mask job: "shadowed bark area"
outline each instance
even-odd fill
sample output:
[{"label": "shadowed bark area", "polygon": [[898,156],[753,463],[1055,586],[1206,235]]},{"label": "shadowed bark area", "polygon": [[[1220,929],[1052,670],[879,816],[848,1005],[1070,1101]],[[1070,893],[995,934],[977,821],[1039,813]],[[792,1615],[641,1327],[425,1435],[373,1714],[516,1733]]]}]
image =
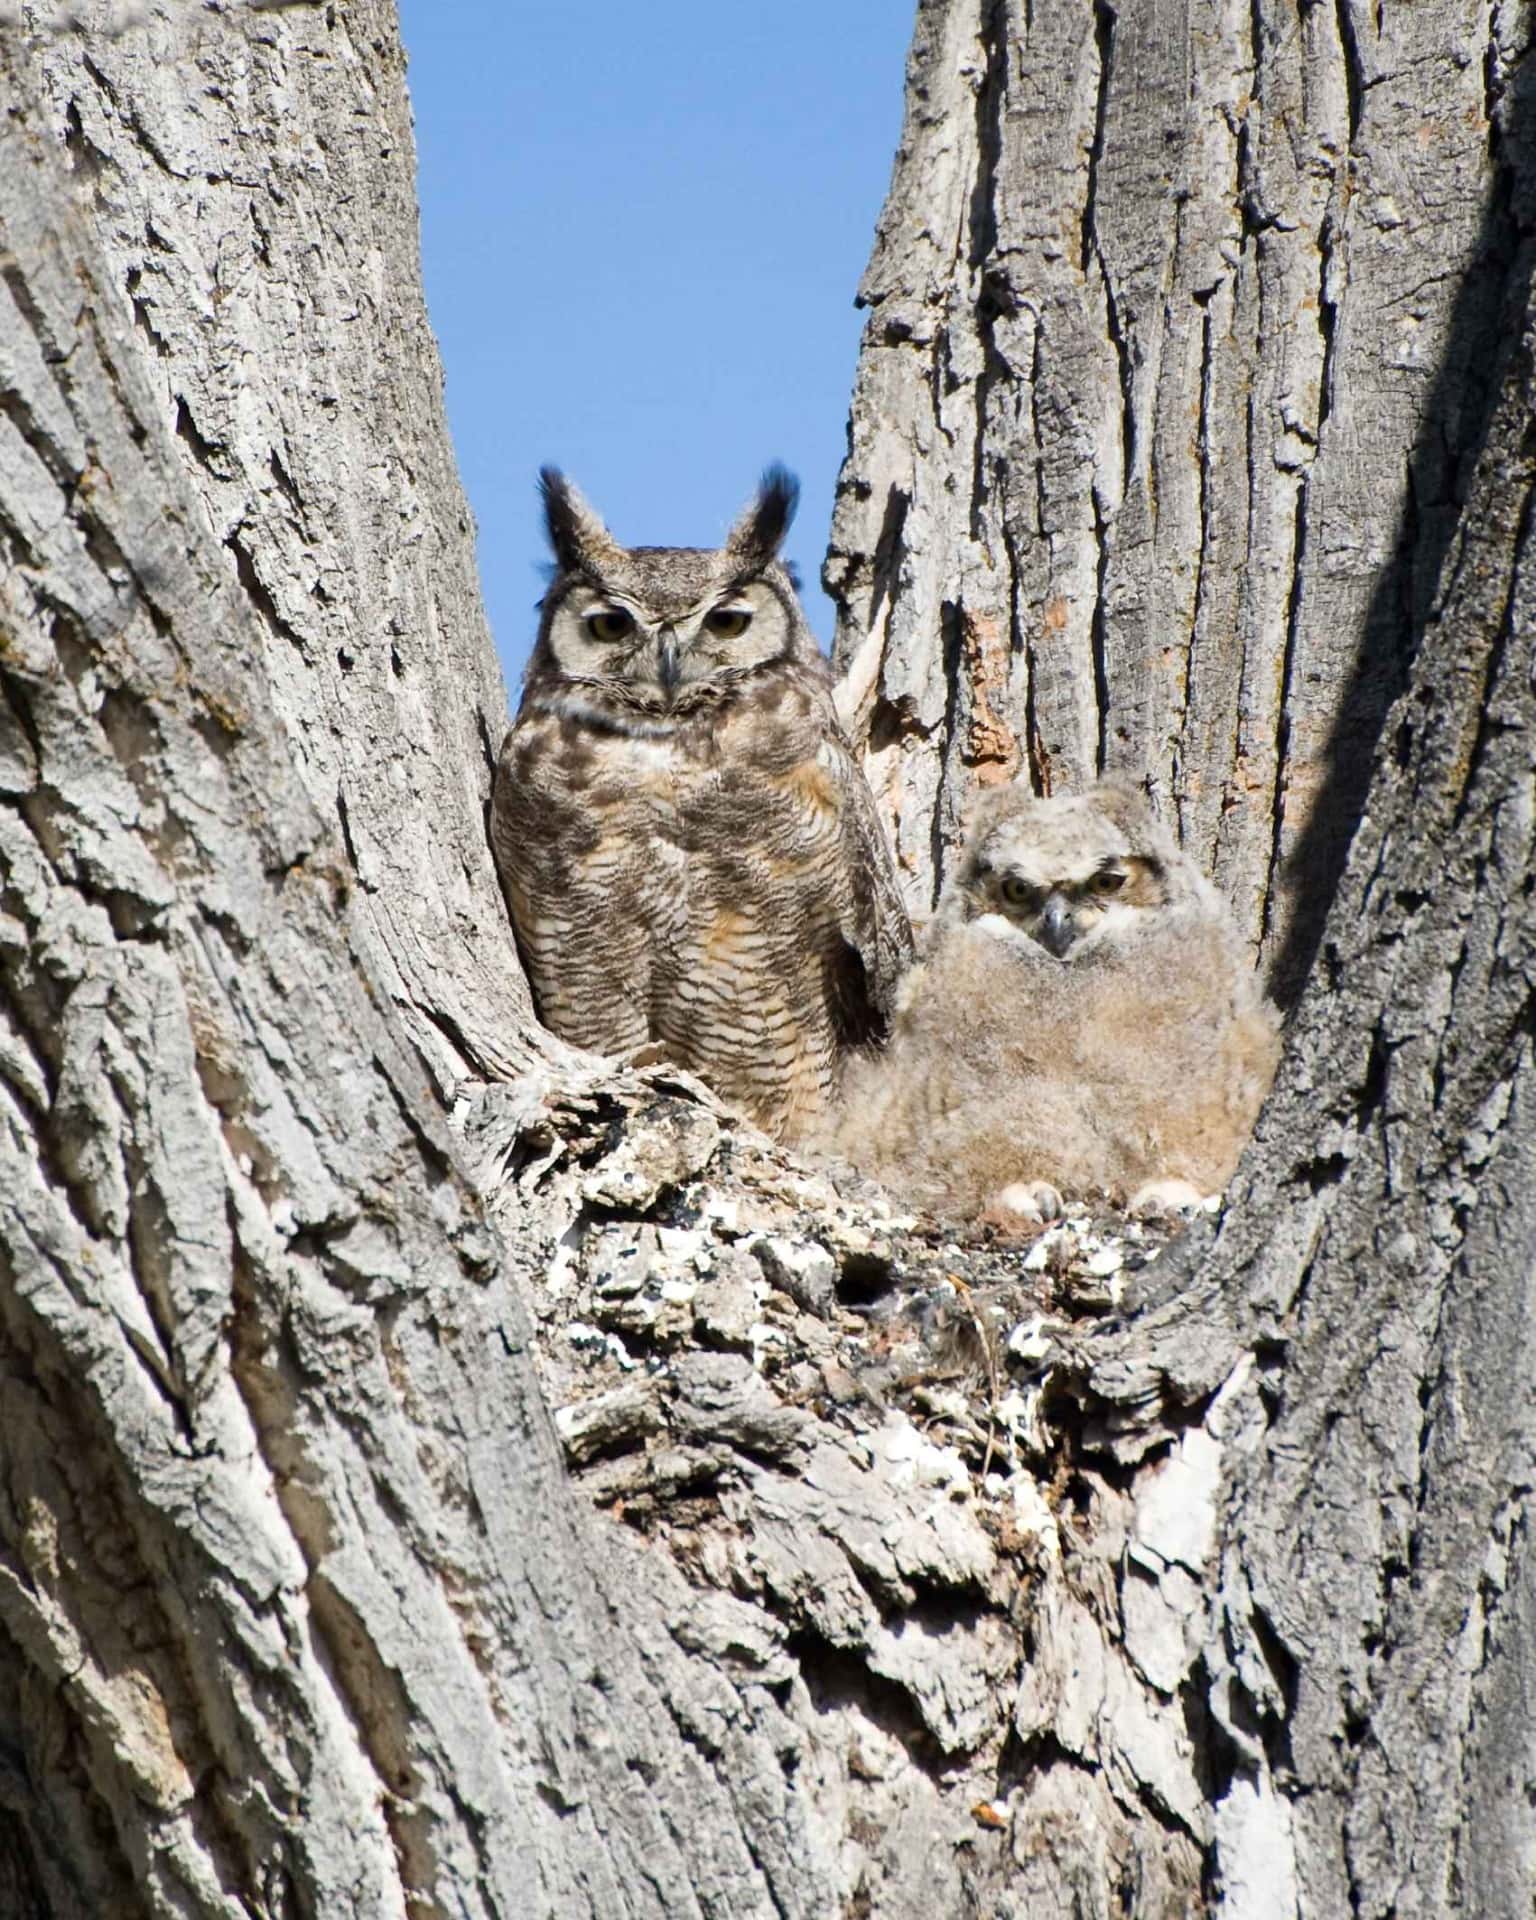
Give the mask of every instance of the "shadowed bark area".
[{"label": "shadowed bark area", "polygon": [[576,1057],[535,1029],[484,847],[483,794],[505,702],[479,614],[419,290],[401,49],[387,4],[195,9],[0,25],[0,1587],[0,1905],[31,1920],[148,1915],[784,1916],[878,1920],[1526,1914],[1536,1845],[1529,1674],[1536,821],[1531,525],[1536,443],[1523,9],[1460,6],[943,5],[920,9],[902,161],[880,241],[833,567],[870,629],[840,643],[917,893],[978,779],[1147,766],[1271,953],[1315,940],[1284,895],[1309,796],[1338,778],[1326,871],[1360,814],[1275,1093],[1224,1209],[1178,1239],[1089,1210],[1021,1245],[959,1238],[842,1171],[794,1163],[682,1074]]},{"label": "shadowed bark area", "polygon": [[[1523,1700],[1532,1657],[1533,1592],[1527,1538],[1536,1467],[1536,1424],[1528,1387],[1536,1354],[1536,1075],[1536,720],[1532,516],[1536,497],[1536,318],[1528,305],[1532,248],[1519,261],[1528,297],[1505,315],[1517,342],[1410,687],[1388,717],[1389,740],[1325,935],[1319,974],[1301,1008],[1291,1056],[1215,1246],[1175,1270],[1242,1307],[1243,1337],[1267,1377],[1264,1433],[1227,1495],[1210,1669],[1238,1730],[1233,1778],[1293,1834],[1302,1911],[1523,1914],[1536,1858],[1536,1740]],[[1261,1839],[1236,1821],[1230,1847],[1240,1857]]]}]

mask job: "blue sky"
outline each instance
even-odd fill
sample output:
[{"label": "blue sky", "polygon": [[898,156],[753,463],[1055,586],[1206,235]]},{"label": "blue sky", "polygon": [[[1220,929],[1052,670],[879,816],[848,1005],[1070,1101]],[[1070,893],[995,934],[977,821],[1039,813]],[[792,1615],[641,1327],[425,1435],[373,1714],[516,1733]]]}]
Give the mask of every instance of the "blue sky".
[{"label": "blue sky", "polygon": [[565,468],[627,544],[714,545],[750,493],[765,462],[780,457],[802,478],[801,509],[787,547],[805,577],[807,608],[825,646],[832,621],[819,582],[862,317],[852,308],[899,137],[904,59],[915,10],[903,0],[780,0],[773,8],[682,0],[642,7],[613,0],[399,0],[416,122],[427,298],[446,367],[448,409],[463,478],[479,525],[480,578],[513,696],[533,634],[545,552],[535,504],[535,469],[546,461]]}]

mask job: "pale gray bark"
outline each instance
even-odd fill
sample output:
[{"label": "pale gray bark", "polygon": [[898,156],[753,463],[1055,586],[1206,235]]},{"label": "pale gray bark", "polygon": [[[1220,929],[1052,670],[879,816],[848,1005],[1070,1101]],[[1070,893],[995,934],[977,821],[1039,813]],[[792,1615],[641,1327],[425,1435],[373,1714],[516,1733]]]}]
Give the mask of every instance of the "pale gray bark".
[{"label": "pale gray bark", "polygon": [[[277,555],[301,550],[293,529],[236,553],[183,388],[201,367],[204,420],[258,414],[314,368],[302,313],[333,286],[300,279],[301,233],[230,270],[285,319],[228,353],[136,316],[134,272],[99,237],[149,219],[133,188],[146,176],[218,202],[209,228],[188,215],[184,246],[217,246],[235,186],[276,209],[308,204],[343,256],[360,238],[323,156],[360,144],[397,198],[389,237],[405,309],[419,313],[407,146],[382,158],[381,122],[406,139],[393,14],[168,9],[153,15],[149,49],[122,38],[0,34],[6,114],[0,170],[0,788],[0,1401],[0,1883],[40,1914],[646,1914],[815,1912],[815,1900],[771,1897],[750,1838],[778,1809],[734,1802],[685,1719],[697,1706],[675,1644],[582,1532],[532,1373],[523,1297],[538,1246],[499,1247],[461,1173],[436,1089],[438,1008],[508,1058],[539,1059],[500,908],[446,913],[407,984],[414,896],[377,908],[365,880],[375,844],[427,897],[490,872],[478,826],[486,769],[473,700],[445,690],[457,663],[404,629],[418,589],[406,544],[373,624],[353,606],[358,675],[357,733],[319,695],[346,666],[273,630]],[[349,498],[325,516],[341,574],[369,569],[400,523],[401,448],[420,436],[444,483],[432,512],[457,510],[429,352],[413,363],[381,294],[334,334],[333,399],[342,418],[371,406],[391,352],[406,396],[388,422],[337,428]],[[263,160],[223,154],[222,105],[192,84],[199,74],[240,95],[248,139],[298,151],[312,177],[274,193]],[[274,517],[298,516],[295,448],[253,439],[242,472],[269,470]],[[39,102],[40,69],[59,101],[71,85],[116,101],[87,152],[73,109]],[[479,625],[456,637],[477,684],[503,698]],[[346,839],[335,788],[373,756],[354,789],[372,808]],[[454,983],[485,991],[478,1013],[454,1013]],[[192,269],[159,226],[168,275]],[[154,117],[183,103],[181,142]]]},{"label": "pale gray bark", "polygon": [[1532,511],[1536,498],[1536,312],[1529,307],[1530,243],[1500,402],[1410,687],[1388,718],[1397,751],[1381,763],[1280,1079],[1212,1244],[1194,1235],[1160,1268],[1157,1298],[1089,1357],[1089,1389],[1126,1405],[1116,1445],[1134,1455],[1175,1405],[1202,1406],[1215,1388],[1246,1411],[1222,1486],[1215,1537],[1216,1586],[1193,1675],[1211,1718],[1212,1876],[1223,1914],[1526,1915],[1536,1871],[1536,1736],[1530,1714],[1532,1591],[1526,1540],[1536,1461],[1530,1381],[1536,1332],[1536,1119],[1531,1058],[1536,987],[1536,697],[1533,693]]},{"label": "pale gray bark", "polygon": [[286,728],[306,790],[324,819],[340,824],[376,976],[442,1089],[467,1071],[506,1071],[526,1059],[529,998],[503,937],[504,911],[480,822],[507,703],[480,606],[470,517],[456,476],[442,408],[441,371],[420,285],[405,66],[392,7],[306,4],[265,10],[234,3],[204,7],[95,6],[92,15],[108,32],[48,34],[65,10],[37,5],[10,37],[40,86],[108,279],[137,328],[141,372],[165,419],[207,535],[224,549],[256,624],[267,704]]},{"label": "pale gray bark", "polygon": [[[1161,1273],[1160,1305],[1090,1347],[1081,1443],[1155,1460],[1180,1406],[1223,1444],[1209,1538],[1217,1585],[1178,1674],[1196,1735],[1206,1898],[1230,1915],[1528,1914],[1536,1877],[1530,1689],[1531,1292],[1532,714],[1529,9],[1446,4],[1020,6],[953,1],[920,7],[901,154],[864,294],[871,306],[828,574],[845,603],[838,649],[918,901],[929,896],[975,784],[1020,773],[1042,787],[1080,784],[1104,766],[1142,769],[1230,894],[1279,986],[1294,990],[1333,911],[1273,1100],[1213,1248],[1197,1235]],[[1096,1617],[1111,1645],[1145,1602],[1146,1561],[1127,1555],[1118,1600]],[[1072,1857],[1108,1900],[1088,1827]]]},{"label": "pale gray bark", "polygon": [[[1290,1807],[1301,1912],[1528,1915],[1536,1883],[1536,1725],[1528,1709],[1536,1651],[1527,1531],[1536,1472],[1536,1076],[1531,1068],[1536,988],[1536,609],[1532,520],[1536,499],[1536,311],[1529,302],[1534,247],[1526,239],[1517,263],[1523,294],[1503,318],[1516,337],[1490,433],[1407,694],[1388,718],[1395,749],[1380,762],[1283,1076],[1215,1247],[1187,1252],[1178,1271],[1223,1300],[1259,1370],[1265,1432],[1229,1485],[1206,1673],[1233,1724],[1232,1779]],[[1274,1836],[1234,1826],[1217,1855],[1222,1874],[1246,1867]],[[1518,183],[1523,220],[1532,212],[1528,173]]]},{"label": "pale gray bark", "polygon": [[[1034,1248],[957,1246],[848,1178],[795,1165],[666,1068],[607,1072],[534,1030],[484,846],[482,803],[505,701],[482,625],[419,293],[401,52],[387,0],[254,10],[165,3],[111,33],[0,29],[0,1657],[0,1900],[22,1915],[374,1915],[1231,1916],[1528,1912],[1533,1862],[1530,1583],[1533,867],[1529,175],[1509,52],[1525,28],[1510,8],[1186,6],[925,5],[834,554],[851,606],[870,595],[872,642],[844,648],[918,896],[976,777],[1147,764],[1273,954],[1311,939],[1275,877],[1303,828],[1271,803],[1323,781],[1357,646],[1361,737],[1410,670],[1275,1098],[1223,1216],[1180,1241],[1080,1216]],[[1434,181],[1392,184],[1428,108]],[[1410,285],[1424,364],[1390,360]]]}]

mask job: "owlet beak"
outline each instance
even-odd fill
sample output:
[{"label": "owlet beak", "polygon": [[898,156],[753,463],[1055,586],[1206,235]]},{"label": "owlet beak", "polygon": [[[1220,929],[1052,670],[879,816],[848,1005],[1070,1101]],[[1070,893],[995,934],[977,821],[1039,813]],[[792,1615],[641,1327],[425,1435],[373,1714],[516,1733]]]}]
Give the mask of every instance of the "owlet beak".
[{"label": "owlet beak", "polygon": [[1070,904],[1061,893],[1054,891],[1047,896],[1042,912],[1040,934],[1042,944],[1056,957],[1063,957],[1074,942],[1076,931]]}]

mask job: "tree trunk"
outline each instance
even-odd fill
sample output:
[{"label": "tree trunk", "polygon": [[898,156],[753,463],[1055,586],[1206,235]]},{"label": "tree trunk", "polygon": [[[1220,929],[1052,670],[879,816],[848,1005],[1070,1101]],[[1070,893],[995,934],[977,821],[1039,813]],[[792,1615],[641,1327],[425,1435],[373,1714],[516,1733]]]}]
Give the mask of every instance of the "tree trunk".
[{"label": "tree trunk", "polygon": [[[408,104],[394,9],[383,5],[219,6],[186,20],[182,8],[96,5],[102,30],[85,38],[38,29],[28,69],[67,159],[102,270],[134,324],[136,357],[209,539],[223,549],[250,614],[265,706],[286,731],[305,790],[323,819],[338,826],[357,890],[357,915],[379,983],[441,1091],[469,1071],[513,1071],[529,1057],[530,999],[504,935],[505,917],[481,822],[491,763],[505,725],[506,697],[480,605],[470,516],[457,479],[442,406],[441,371],[421,292]],[[10,31],[13,57],[26,60],[26,37]]]},{"label": "tree trunk", "polygon": [[1223,1913],[1527,1914],[1536,1854],[1536,1741],[1526,1700],[1536,1614],[1526,1536],[1536,1469],[1536,1422],[1529,1389],[1536,1337],[1536,1082],[1531,1062],[1536,996],[1536,694],[1533,690],[1532,515],[1536,500],[1536,329],[1530,241],[1522,245],[1496,410],[1407,691],[1388,715],[1388,739],[1277,1086],[1211,1243],[1193,1235],[1160,1272],[1159,1297],[1090,1359],[1089,1394],[1197,1409],[1215,1388],[1235,1444],[1217,1507],[1214,1593],[1193,1672],[1209,1715],[1215,1878]]},{"label": "tree trunk", "polygon": [[1230,898],[1278,990],[1289,999],[1305,976],[1364,796],[1375,738],[1417,642],[1487,411],[1501,295],[1517,237],[1502,101],[1511,65],[1526,43],[1527,9],[1472,0],[1133,0],[927,0],[919,7],[901,152],[861,297],[870,308],[826,581],[842,607],[836,650],[851,712],[865,725],[915,900],[932,900],[975,784],[1025,775],[1040,791],[1076,787],[1108,768],[1141,772]]},{"label": "tree trunk", "polygon": [[734,1737],[756,1768],[740,1811],[693,1722],[715,1710],[615,1541],[594,1542],[567,1486],[534,1375],[525,1305],[547,1249],[531,1207],[520,1238],[497,1244],[442,1111],[468,1066],[567,1058],[533,1028],[482,833],[483,798],[506,704],[479,612],[419,288],[402,54],[390,6],[210,12],[169,5],[115,33],[5,29],[0,206],[0,688],[0,926],[5,1018],[0,1030],[0,1881],[24,1914],[115,1915],[815,1913],[815,1893],[774,1907],[746,1832],[780,1818],[758,1777],[778,1763],[748,1729]]},{"label": "tree trunk", "polygon": [[1029,1249],[949,1240],[839,1172],[798,1167],[667,1067],[611,1072],[536,1030],[487,857],[482,812],[505,700],[480,614],[419,287],[403,62],[388,0],[199,10],[167,4],[0,33],[0,1829],[0,1904],[22,1916],[199,1915],[1224,1916],[1527,1913],[1533,1856],[1530,1326],[1533,1231],[1533,367],[1523,13],[1453,4],[1305,7],[923,5],[901,158],[867,291],[873,304],[830,567],[850,611],[839,644],[917,898],[931,886],[976,780],[1081,781],[1101,763],[1145,768],[1234,897],[1277,980],[1308,979],[1275,1095],[1222,1214],[1167,1247],[1121,1221],[1079,1215]]}]

